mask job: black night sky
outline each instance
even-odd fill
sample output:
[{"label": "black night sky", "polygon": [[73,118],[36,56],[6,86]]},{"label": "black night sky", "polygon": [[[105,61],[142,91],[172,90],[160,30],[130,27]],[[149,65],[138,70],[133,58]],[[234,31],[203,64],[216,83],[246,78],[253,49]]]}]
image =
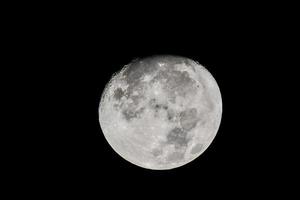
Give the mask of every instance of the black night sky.
[{"label": "black night sky", "polygon": [[[212,197],[218,195],[243,199],[247,197],[255,197],[262,192],[268,193],[267,185],[275,185],[276,181],[285,176],[277,171],[276,158],[285,156],[278,151],[274,155],[274,149],[278,148],[277,135],[272,129],[269,113],[274,113],[274,102],[268,100],[268,96],[275,91],[272,80],[278,78],[272,73],[278,69],[270,62],[278,57],[276,38],[272,28],[276,25],[266,17],[258,17],[249,12],[239,11],[227,13],[218,11],[214,13],[190,12],[183,8],[184,12],[180,15],[173,12],[151,12],[142,16],[142,10],[136,10],[132,15],[111,13],[96,11],[90,12],[73,10],[71,15],[62,13],[59,17],[47,16],[40,20],[33,16],[30,20],[24,20],[22,28],[23,35],[21,51],[30,53],[31,57],[23,58],[29,60],[33,56],[30,69],[25,71],[34,74],[38,73],[32,81],[31,86],[37,87],[39,92],[34,104],[38,106],[40,115],[36,115],[35,127],[40,134],[32,140],[35,145],[29,147],[31,152],[23,163],[26,180],[31,179],[47,192],[60,190],[72,193],[84,190],[99,197],[105,194],[116,195],[159,198],[163,195],[168,197],[200,198],[202,194]],[[222,95],[223,107],[222,119],[217,136],[207,150],[194,161],[176,169],[164,171],[150,170],[138,167],[128,162],[115,153],[103,136],[98,119],[98,108],[102,91],[112,75],[134,59],[160,54],[177,55],[193,59],[207,68],[217,81]],[[33,48],[29,51],[27,47]],[[277,87],[282,87],[279,83]]]}]

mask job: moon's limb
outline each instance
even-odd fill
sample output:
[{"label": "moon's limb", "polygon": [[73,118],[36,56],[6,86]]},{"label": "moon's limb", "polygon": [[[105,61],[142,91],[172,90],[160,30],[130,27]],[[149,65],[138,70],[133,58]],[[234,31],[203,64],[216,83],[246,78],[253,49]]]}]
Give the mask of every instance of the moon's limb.
[{"label": "moon's limb", "polygon": [[209,72],[203,67],[192,60],[179,57],[172,57],[161,57],[149,58],[142,60],[135,60],[132,64],[128,65],[113,77],[105,89],[100,102],[99,111],[99,119],[102,130],[107,141],[117,153],[130,162],[141,167],[152,169],[172,169],[183,165],[198,157],[209,146],[216,134],[220,123],[222,110],[222,103],[220,91],[216,82]]}]

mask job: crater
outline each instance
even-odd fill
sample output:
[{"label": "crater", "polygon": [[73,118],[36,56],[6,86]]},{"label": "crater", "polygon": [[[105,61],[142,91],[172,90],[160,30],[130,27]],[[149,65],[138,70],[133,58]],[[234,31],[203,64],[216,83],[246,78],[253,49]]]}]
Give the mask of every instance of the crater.
[{"label": "crater", "polygon": [[176,118],[176,114],[174,110],[169,108],[167,111],[167,120],[173,122],[174,122]]},{"label": "crater", "polygon": [[161,109],[166,110],[168,109],[168,105],[163,103],[159,103],[155,98],[153,98],[149,100],[149,105],[152,109],[157,110]]},{"label": "crater", "polygon": [[124,89],[118,88],[114,90],[114,94],[113,96],[117,101],[121,101],[120,100],[125,94],[126,93],[122,90]]},{"label": "crater", "polygon": [[203,144],[199,143],[198,143],[195,145],[194,146],[191,150],[190,153],[193,154],[199,153],[203,148]]},{"label": "crater", "polygon": [[172,68],[167,68],[167,69],[159,71],[156,76],[152,79],[153,83],[155,81],[160,81],[163,86],[164,92],[165,90],[168,95],[168,97],[171,102],[175,102],[176,97],[180,96],[181,97],[186,97],[188,93],[189,94],[194,92],[196,88],[195,80],[194,80],[189,76],[188,72],[184,71],[183,72],[176,70]]},{"label": "crater", "polygon": [[134,118],[137,118],[137,112],[130,109],[124,109],[122,112],[123,115],[127,121],[129,121]]},{"label": "crater", "polygon": [[154,157],[158,157],[159,156],[163,153],[162,149],[161,149],[155,148],[157,149],[153,149],[152,152],[151,152]]},{"label": "crater", "polygon": [[136,110],[133,108],[127,108],[123,109],[122,113],[124,117],[126,120],[127,121],[133,121],[131,120],[140,118],[145,109],[145,107],[143,107],[141,108],[137,110]]},{"label": "crater", "polygon": [[180,124],[183,129],[187,131],[191,130],[192,129],[196,126],[198,121],[197,116],[197,109],[195,108],[189,108],[191,109],[186,109],[186,110],[181,112],[180,115]]},{"label": "crater", "polygon": [[194,65],[196,63],[192,63],[194,62],[189,59],[184,59],[183,63],[187,66],[191,68],[192,68],[193,71],[196,72]]},{"label": "crater", "polygon": [[166,160],[170,162],[174,162],[179,161],[184,159],[184,154],[185,153],[176,151],[174,152],[173,152],[168,155]]},{"label": "crater", "polygon": [[186,147],[189,141],[187,137],[187,132],[180,128],[176,127],[172,129],[171,130],[167,136],[167,143],[170,144],[174,144],[176,149],[184,147]]},{"label": "crater", "polygon": [[124,73],[125,78],[127,83],[132,86],[138,84],[141,80],[141,79],[144,75],[149,74],[155,71],[157,67],[157,66],[153,64],[149,58],[144,58],[146,59],[137,59],[135,60],[125,68]]}]

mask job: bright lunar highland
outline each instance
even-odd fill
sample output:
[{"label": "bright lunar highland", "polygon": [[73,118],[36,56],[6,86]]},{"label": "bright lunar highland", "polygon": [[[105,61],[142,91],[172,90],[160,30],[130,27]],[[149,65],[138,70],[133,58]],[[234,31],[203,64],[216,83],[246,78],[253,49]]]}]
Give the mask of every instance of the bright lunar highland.
[{"label": "bright lunar highland", "polygon": [[101,128],[105,138],[113,149],[122,157],[128,161],[138,166],[149,169],[160,170],[173,169],[184,165],[190,162],[203,153],[212,142],[216,135],[221,121],[222,109],[222,102],[220,90],[213,76],[202,66],[198,63],[188,58],[167,55],[169,56],[154,56],[141,59],[136,59],[129,64],[123,67],[118,73],[114,74],[102,93],[99,109],[99,119]]}]

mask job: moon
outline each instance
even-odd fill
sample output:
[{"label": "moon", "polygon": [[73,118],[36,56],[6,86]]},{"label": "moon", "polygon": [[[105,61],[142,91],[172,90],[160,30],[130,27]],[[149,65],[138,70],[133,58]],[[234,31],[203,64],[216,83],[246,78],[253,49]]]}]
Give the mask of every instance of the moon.
[{"label": "moon", "polygon": [[106,140],[116,153],[126,160],[133,164],[143,168],[155,170],[165,170],[180,167],[192,161],[201,155],[208,147],[211,144],[217,133],[220,125],[222,112],[222,102],[220,90],[216,81],[206,68],[191,59],[179,56],[165,55],[136,59],[125,66],[118,72],[114,74],[105,88],[102,94],[99,106],[99,120],[102,131]]}]

